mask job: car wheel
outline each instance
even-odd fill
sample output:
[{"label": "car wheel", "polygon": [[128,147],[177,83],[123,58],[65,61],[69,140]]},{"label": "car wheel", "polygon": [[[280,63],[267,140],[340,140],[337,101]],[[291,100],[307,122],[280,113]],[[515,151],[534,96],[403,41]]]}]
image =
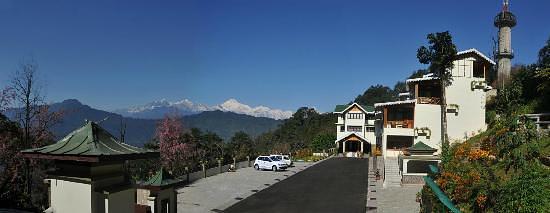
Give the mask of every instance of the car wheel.
[{"label": "car wheel", "polygon": [[277,171],[277,167],[276,166],[272,166],[272,170],[275,171]]},{"label": "car wheel", "polygon": [[254,164],[254,168],[257,170],[259,170],[260,169],[258,164],[256,164],[255,166]]}]

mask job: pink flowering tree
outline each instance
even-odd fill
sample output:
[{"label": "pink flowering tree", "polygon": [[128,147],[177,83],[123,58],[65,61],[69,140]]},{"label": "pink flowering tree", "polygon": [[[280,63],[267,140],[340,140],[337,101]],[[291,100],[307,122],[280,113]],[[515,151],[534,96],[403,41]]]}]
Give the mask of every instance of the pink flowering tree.
[{"label": "pink flowering tree", "polygon": [[185,173],[184,168],[194,156],[194,144],[185,139],[185,132],[181,118],[175,115],[168,115],[161,121],[159,123],[156,130],[156,136],[159,142],[159,145],[162,163],[164,167],[176,175],[181,175]]}]

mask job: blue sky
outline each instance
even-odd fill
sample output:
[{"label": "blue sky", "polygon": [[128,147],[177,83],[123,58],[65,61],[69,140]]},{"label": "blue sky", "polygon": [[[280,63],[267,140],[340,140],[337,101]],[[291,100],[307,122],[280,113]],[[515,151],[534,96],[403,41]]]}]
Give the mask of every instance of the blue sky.
[{"label": "blue sky", "polygon": [[[426,42],[425,35],[431,32],[450,30],[459,49],[476,48],[485,53],[491,52],[491,38],[498,33],[492,22],[501,5],[501,0],[475,0],[453,1],[430,0],[416,1],[389,0],[379,1],[337,0],[329,1],[283,0],[114,1],[88,1],[58,0],[54,1],[0,0],[0,86],[6,86],[19,61],[32,56],[38,63],[48,101],[60,101],[71,97],[97,108],[110,110],[161,99],[176,100],[187,98],[193,101],[213,105],[232,97],[250,105],[262,105],[289,110],[294,110],[301,106],[313,106],[322,111],[330,111],[335,104],[346,103],[370,86],[378,83],[391,86],[422,66],[416,60],[416,49]],[[512,43],[516,56],[513,63],[533,63],[536,59],[536,54],[550,35],[550,28],[547,17],[550,0],[517,1],[511,0],[511,9],[518,18],[518,25],[513,30]]]}]

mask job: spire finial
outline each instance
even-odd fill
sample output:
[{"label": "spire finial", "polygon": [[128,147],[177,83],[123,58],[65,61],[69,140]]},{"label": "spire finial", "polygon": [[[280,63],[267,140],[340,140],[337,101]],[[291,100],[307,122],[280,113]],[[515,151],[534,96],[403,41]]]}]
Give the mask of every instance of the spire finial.
[{"label": "spire finial", "polygon": [[508,12],[509,10],[509,0],[504,0],[503,3],[503,12]]}]

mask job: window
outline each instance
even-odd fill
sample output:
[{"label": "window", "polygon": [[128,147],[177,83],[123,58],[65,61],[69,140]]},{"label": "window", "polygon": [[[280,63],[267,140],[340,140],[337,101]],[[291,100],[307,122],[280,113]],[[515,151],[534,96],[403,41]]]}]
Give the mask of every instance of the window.
[{"label": "window", "polygon": [[280,161],[280,159],[278,157],[274,156],[269,158],[271,159],[269,160],[276,161]]},{"label": "window", "polygon": [[348,126],[348,132],[362,132],[362,127],[360,126]]},{"label": "window", "polygon": [[363,118],[363,114],[361,113],[348,113],[347,116],[348,119],[361,119]]},{"label": "window", "polygon": [[473,77],[482,78],[484,78],[485,72],[485,68],[483,64],[480,62],[476,61],[474,62],[473,71]]},{"label": "window", "polygon": [[365,127],[365,131],[368,132],[375,132],[375,127],[371,126],[367,126],[369,127]]},{"label": "window", "polygon": [[340,132],[344,132],[345,131],[345,127],[344,126],[340,126]]}]

